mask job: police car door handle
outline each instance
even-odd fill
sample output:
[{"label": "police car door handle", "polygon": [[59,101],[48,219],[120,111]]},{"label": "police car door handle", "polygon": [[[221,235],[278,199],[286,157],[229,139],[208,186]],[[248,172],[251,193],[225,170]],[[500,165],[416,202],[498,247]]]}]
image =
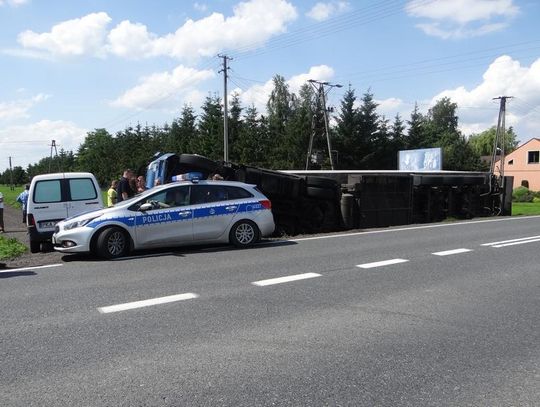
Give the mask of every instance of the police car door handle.
[{"label": "police car door handle", "polygon": [[185,211],[178,213],[181,215],[179,216],[185,217],[189,216],[191,213],[191,211]]},{"label": "police car door handle", "polygon": [[227,206],[225,209],[229,211],[233,211],[236,210],[237,206]]}]

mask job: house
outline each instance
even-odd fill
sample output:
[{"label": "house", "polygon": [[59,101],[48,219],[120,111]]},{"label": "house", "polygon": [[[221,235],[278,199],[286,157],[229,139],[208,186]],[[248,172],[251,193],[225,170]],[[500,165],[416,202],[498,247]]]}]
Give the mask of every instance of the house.
[{"label": "house", "polygon": [[[540,138],[532,138],[505,157],[504,171],[504,175],[514,177],[514,189],[522,185],[526,186],[531,190],[536,191],[540,191]],[[499,173],[500,165],[496,161],[495,168],[495,173]]]}]

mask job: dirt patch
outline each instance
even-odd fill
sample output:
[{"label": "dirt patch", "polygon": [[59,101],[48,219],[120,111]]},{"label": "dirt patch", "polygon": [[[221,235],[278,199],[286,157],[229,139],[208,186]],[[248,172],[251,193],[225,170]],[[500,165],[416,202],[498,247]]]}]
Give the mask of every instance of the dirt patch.
[{"label": "dirt patch", "polygon": [[[28,248],[28,252],[19,257],[0,261],[0,268],[7,269],[27,267],[47,265],[62,262],[62,258],[63,254],[56,252],[41,253],[31,254]],[[6,238],[15,238],[22,243],[29,247],[29,240],[26,226],[22,221],[22,214],[21,210],[12,207],[6,204],[4,207],[4,215],[5,233],[1,235]]]}]

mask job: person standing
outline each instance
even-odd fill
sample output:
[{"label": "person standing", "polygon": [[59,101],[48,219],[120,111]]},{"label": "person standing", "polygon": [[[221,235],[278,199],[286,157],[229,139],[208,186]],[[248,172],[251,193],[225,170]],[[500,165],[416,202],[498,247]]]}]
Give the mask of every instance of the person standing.
[{"label": "person standing", "polygon": [[131,188],[131,183],[134,177],[134,172],[130,169],[126,169],[123,174],[118,184],[117,189],[117,201],[118,203],[128,199],[135,195],[135,191]]},{"label": "person standing", "polygon": [[3,213],[4,209],[3,194],[4,193],[0,192],[0,233],[4,233],[4,224]]},{"label": "person standing", "polygon": [[146,189],[146,182],[145,177],[141,175],[137,177],[137,193],[140,193],[145,191]]},{"label": "person standing", "polygon": [[19,202],[21,204],[22,214],[22,223],[26,223],[27,208],[27,204],[29,192],[29,184],[25,184],[25,190],[19,194],[15,201]]},{"label": "person standing", "polygon": [[107,192],[107,206],[110,207],[114,206],[117,202],[117,192],[116,190],[118,185],[118,181],[114,179],[111,183],[110,187]]}]

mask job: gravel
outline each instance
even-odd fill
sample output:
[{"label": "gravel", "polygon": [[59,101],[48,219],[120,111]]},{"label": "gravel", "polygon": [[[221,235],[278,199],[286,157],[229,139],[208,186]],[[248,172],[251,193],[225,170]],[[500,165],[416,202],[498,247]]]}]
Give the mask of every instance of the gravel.
[{"label": "gravel", "polygon": [[[31,254],[28,248],[28,252],[18,257],[11,259],[5,259],[0,261],[0,269],[9,269],[27,267],[40,266],[62,262],[62,258],[63,254],[56,252],[41,253]],[[6,204],[4,207],[4,215],[5,233],[0,236],[7,238],[15,238],[28,247],[29,243],[28,235],[26,225],[22,221],[22,215],[21,210],[12,207]]]}]

